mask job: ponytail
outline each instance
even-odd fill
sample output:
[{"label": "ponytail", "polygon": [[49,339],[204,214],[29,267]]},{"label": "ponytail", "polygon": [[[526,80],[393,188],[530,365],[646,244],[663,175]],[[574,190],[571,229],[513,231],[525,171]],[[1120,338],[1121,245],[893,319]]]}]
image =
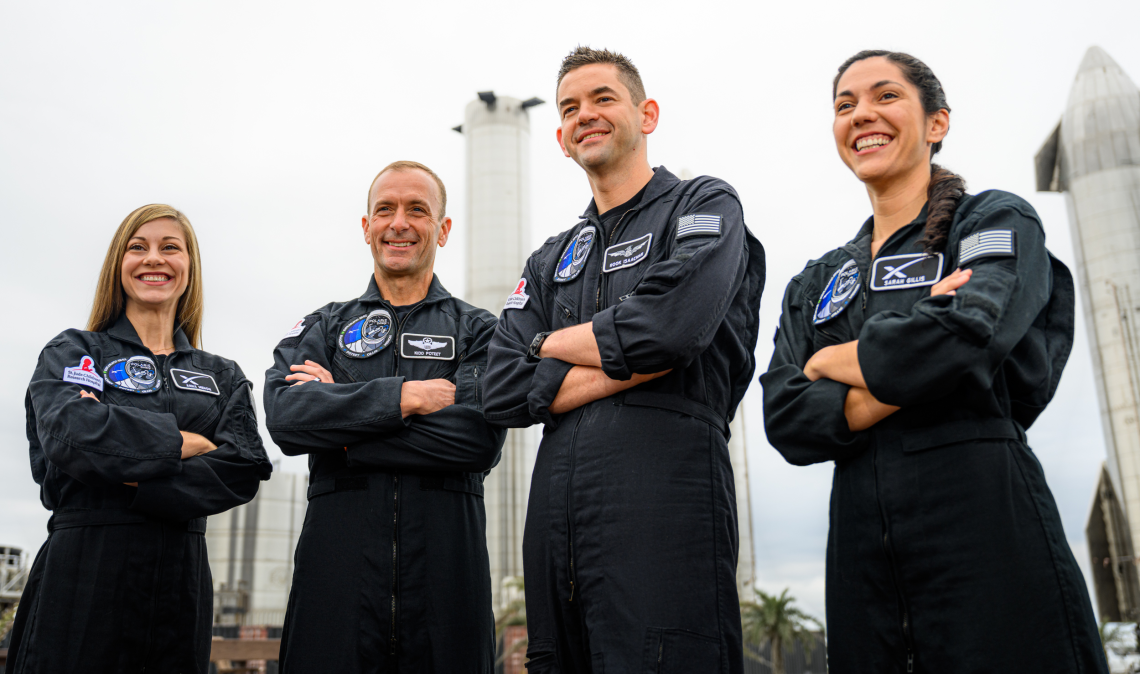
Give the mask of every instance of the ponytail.
[{"label": "ponytail", "polygon": [[939,253],[945,250],[949,231],[958,205],[965,193],[966,183],[961,176],[936,164],[931,163],[931,179],[928,187],[927,220],[923,237],[919,242],[926,253]]}]

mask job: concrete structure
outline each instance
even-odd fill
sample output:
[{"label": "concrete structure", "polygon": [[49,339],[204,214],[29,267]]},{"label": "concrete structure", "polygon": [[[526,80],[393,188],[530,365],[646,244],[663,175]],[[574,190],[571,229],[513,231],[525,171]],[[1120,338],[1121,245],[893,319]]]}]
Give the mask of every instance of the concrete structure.
[{"label": "concrete structure", "polygon": [[[453,129],[465,135],[467,148],[467,279],[465,300],[499,315],[507,296],[516,288],[527,258],[534,249],[530,239],[529,149],[530,134],[528,109],[544,102],[534,97],[526,101],[483,92],[466,106],[464,124]],[[531,475],[537,454],[538,434],[534,428],[509,431],[500,464],[490,472],[485,482],[485,503],[488,521],[488,539],[494,607],[498,614],[510,599],[510,590],[503,585],[522,574],[522,542]],[[742,598],[751,598],[754,574],[747,464],[742,414],[732,423],[729,449],[735,474],[741,549],[738,565],[738,589]]]},{"label": "concrete structure", "polygon": [[1093,567],[1101,616],[1116,620],[1135,620],[1140,616],[1135,541],[1140,541],[1140,91],[1116,62],[1098,47],[1091,47],[1080,64],[1063,118],[1036,156],[1037,190],[1065,192],[1077,262],[1075,272],[1083,303],[1108,454],[1105,473],[1097,490],[1087,530]]},{"label": "concrete structure", "polygon": [[219,625],[282,625],[292,580],[294,553],[306,513],[308,478],[306,474],[286,473],[276,469],[269,481],[262,483],[256,497],[249,503],[208,519],[206,539],[215,593],[214,624]]},{"label": "concrete structure", "polygon": [[[525,101],[482,91],[466,108],[463,126],[456,127],[466,138],[467,198],[467,271],[465,300],[498,315],[507,297],[515,288],[526,260],[532,251],[530,236],[529,108],[543,103],[535,97]],[[530,480],[536,456],[537,442],[534,429],[513,429],[508,433],[500,463],[485,479],[485,502],[488,523],[487,535],[492,581],[493,605],[497,612],[505,603],[504,581],[522,575],[522,542]]]}]

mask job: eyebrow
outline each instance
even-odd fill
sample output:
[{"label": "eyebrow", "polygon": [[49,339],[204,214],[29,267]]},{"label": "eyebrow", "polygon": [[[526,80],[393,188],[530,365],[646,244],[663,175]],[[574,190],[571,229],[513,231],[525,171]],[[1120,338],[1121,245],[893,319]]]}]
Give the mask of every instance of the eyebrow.
[{"label": "eyebrow", "polygon": [[[161,239],[164,240],[172,240],[181,241],[183,238],[176,236],[166,236]],[[145,242],[147,238],[140,236],[134,236],[130,238],[131,242],[137,239]]]},{"label": "eyebrow", "polygon": [[[604,85],[596,88],[588,93],[593,96],[605,93],[610,93],[615,94],[618,92],[608,85]],[[559,103],[559,109],[573,102],[575,100],[571,97],[563,98]]]},{"label": "eyebrow", "polygon": [[[416,198],[408,201],[408,206],[421,206],[426,207],[430,212],[431,208],[430,202],[428,200]],[[385,205],[392,205],[397,203],[397,200],[385,198],[379,198],[374,202],[373,211],[378,207]]]},{"label": "eyebrow", "polygon": [[[903,86],[897,82],[889,80],[882,80],[870,87],[873,90],[892,84],[898,86]],[[843,96],[855,96],[850,90],[845,90],[836,94],[836,98]]]}]

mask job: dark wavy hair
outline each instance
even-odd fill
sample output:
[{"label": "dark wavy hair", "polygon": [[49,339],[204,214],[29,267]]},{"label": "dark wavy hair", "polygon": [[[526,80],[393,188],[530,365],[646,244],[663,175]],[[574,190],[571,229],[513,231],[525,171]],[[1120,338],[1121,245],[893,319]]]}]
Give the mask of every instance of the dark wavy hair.
[{"label": "dark wavy hair", "polygon": [[[949,229],[959,202],[966,192],[966,182],[961,176],[932,162],[930,183],[928,189],[927,221],[923,238],[919,241],[927,253],[942,252],[946,246]],[[898,67],[908,82],[918,90],[925,113],[929,115],[943,109],[950,112],[945,93],[939,80],[925,63],[909,54],[882,50],[864,50],[847,59],[839,68],[833,82],[833,100],[836,93],[840,78],[855,63],[872,57],[883,57]],[[932,145],[931,156],[941,151],[942,141]]]}]

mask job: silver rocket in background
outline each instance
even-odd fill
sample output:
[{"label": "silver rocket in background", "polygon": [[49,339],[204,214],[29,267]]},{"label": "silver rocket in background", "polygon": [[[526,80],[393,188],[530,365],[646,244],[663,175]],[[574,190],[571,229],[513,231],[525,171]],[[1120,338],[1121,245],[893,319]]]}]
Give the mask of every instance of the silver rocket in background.
[{"label": "silver rocket in background", "polygon": [[1116,621],[1140,619],[1140,586],[1134,542],[1140,542],[1140,91],[1120,66],[1103,50],[1094,46],[1084,56],[1073,84],[1063,118],[1036,156],[1037,190],[1065,192],[1076,259],[1076,271],[1092,353],[1107,454],[1086,528],[1100,619]]}]

